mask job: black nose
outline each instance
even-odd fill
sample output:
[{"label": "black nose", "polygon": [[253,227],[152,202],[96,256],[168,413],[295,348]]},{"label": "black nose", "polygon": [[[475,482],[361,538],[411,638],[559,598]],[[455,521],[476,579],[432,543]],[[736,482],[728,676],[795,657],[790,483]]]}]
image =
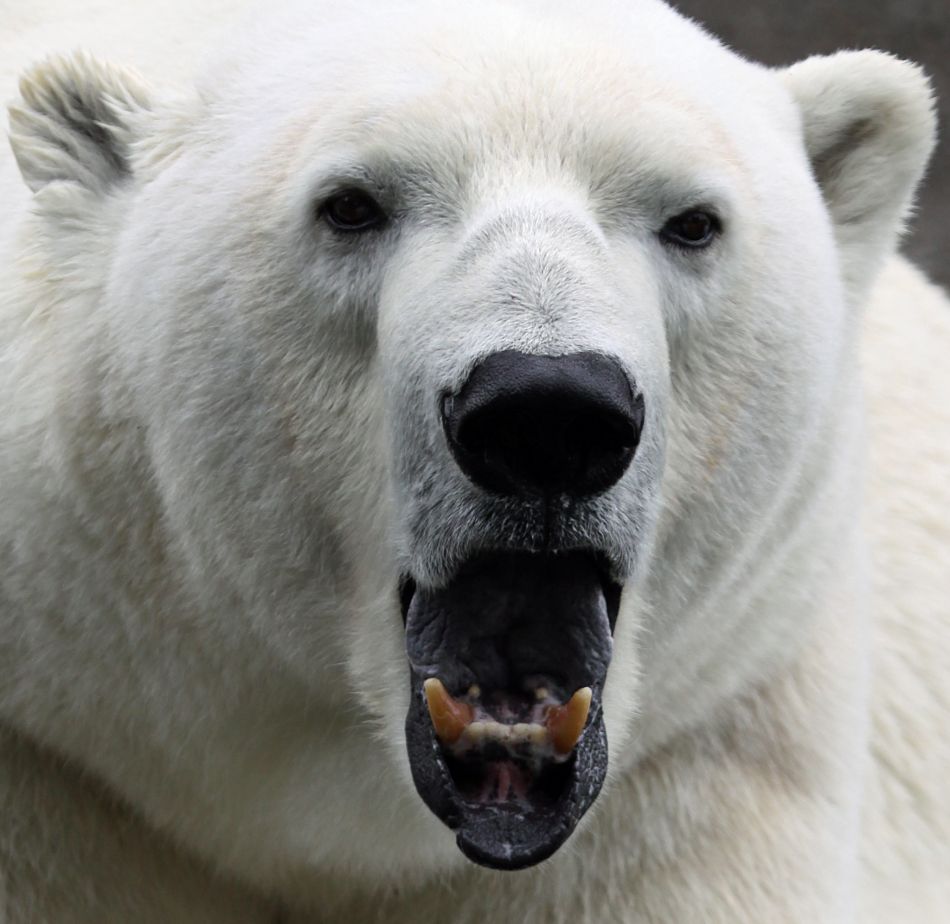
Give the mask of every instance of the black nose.
[{"label": "black nose", "polygon": [[512,350],[491,354],[475,368],[459,392],[443,400],[443,422],[453,454],[463,471],[481,487],[503,494],[566,494],[577,498],[601,492],[620,479],[634,456],[643,426],[644,408],[642,396],[635,396],[630,382],[617,361],[601,354],[586,352],[557,356],[530,355]]}]

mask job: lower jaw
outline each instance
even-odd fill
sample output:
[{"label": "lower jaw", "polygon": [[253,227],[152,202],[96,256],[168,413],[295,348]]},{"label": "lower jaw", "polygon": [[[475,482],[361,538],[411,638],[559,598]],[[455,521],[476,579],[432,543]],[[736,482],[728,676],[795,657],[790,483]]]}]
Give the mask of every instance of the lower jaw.
[{"label": "lower jaw", "polygon": [[416,788],[429,808],[455,833],[457,846],[468,859],[480,865],[497,870],[520,870],[544,861],[563,845],[598,795],[605,779],[607,766],[607,740],[598,696],[587,727],[570,758],[544,772],[550,775],[543,790],[530,791],[526,797],[501,803],[480,801],[476,794],[477,786],[467,786],[452,758],[441,745],[433,732],[421,691],[421,679],[414,677],[413,701],[406,723],[407,742],[411,756],[410,763]]},{"label": "lower jaw", "polygon": [[480,815],[471,811],[457,832],[457,845],[464,855],[474,862],[492,869],[515,871],[537,865],[555,853],[573,833],[578,823],[598,794],[605,778],[607,743],[602,721],[587,731],[598,738],[593,749],[604,754],[604,759],[595,761],[598,767],[594,768],[587,752],[591,745],[575,754],[567,771],[571,777],[558,801],[526,815],[513,812],[505,816]]}]

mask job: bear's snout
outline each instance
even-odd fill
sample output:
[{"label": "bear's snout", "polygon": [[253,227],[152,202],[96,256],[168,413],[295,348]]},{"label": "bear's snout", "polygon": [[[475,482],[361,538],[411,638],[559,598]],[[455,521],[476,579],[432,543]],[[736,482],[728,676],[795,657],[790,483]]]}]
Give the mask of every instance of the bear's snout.
[{"label": "bear's snout", "polygon": [[600,493],[615,484],[628,468],[639,444],[644,420],[644,402],[617,359],[589,351],[551,357],[508,350],[489,355],[475,367],[457,394],[444,396],[442,407],[443,424],[452,453],[462,470],[478,485],[490,491],[508,495],[567,495],[578,498]]}]

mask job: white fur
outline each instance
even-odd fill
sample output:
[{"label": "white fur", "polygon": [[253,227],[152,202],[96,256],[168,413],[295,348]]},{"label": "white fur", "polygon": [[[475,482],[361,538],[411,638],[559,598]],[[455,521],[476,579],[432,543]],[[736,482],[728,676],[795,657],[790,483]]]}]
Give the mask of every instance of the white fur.
[{"label": "white fur", "polygon": [[[5,924],[126,921],[647,922],[938,922],[948,920],[948,615],[950,314],[944,295],[891,253],[933,140],[929,87],[915,67],[874,52],[849,53],[773,72],[741,60],[658,2],[500,2],[298,3],[217,39],[223,18],[241,19],[242,3],[68,4],[57,1],[1,11],[0,84],[12,98],[12,156],[0,162],[0,712],[0,919]],[[429,398],[460,383],[480,356],[505,347],[548,352],[594,349],[618,355],[647,395],[647,430],[630,474],[582,513],[627,580],[605,700],[611,759],[610,782],[576,835],[544,866],[514,875],[470,867],[412,789],[402,736],[408,675],[395,588],[401,570],[435,584],[478,547],[532,542],[531,535],[484,533],[505,509],[477,493],[450,461]],[[314,221],[314,202],[369,164],[402,210],[398,232],[346,245]],[[655,238],[664,218],[698,203],[721,211],[726,233],[709,254],[676,253]],[[139,67],[146,80],[85,55],[34,61],[76,45]]]}]

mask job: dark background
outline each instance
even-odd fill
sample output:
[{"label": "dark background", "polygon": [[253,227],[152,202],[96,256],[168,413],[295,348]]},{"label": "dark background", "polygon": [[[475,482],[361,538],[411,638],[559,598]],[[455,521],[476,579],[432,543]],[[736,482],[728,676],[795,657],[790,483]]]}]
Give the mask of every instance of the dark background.
[{"label": "dark background", "polygon": [[720,0],[671,0],[675,8],[704,24],[742,55],[772,65],[787,65],[815,53],[830,53],[840,49],[879,48],[922,64],[933,79],[938,99],[941,139],[918,197],[918,212],[902,248],[937,281],[950,288],[950,139],[944,136],[950,131],[950,0],[794,0],[750,0],[743,2]]}]

